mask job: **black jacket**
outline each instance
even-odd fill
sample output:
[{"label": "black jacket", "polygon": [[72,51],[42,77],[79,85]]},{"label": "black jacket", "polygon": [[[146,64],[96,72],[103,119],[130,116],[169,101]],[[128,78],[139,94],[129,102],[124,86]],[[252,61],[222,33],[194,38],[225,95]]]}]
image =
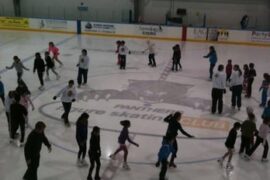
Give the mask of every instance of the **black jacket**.
[{"label": "black jacket", "polygon": [[98,136],[92,135],[90,139],[90,141],[89,154],[91,155],[100,157],[101,155],[100,141],[100,137]]},{"label": "black jacket", "polygon": [[18,103],[13,103],[15,104],[11,104],[10,109],[10,114],[12,123],[13,122],[17,122],[17,123],[21,121],[25,121],[25,115],[26,117],[28,113],[26,108],[22,105]]},{"label": "black jacket", "polygon": [[37,59],[35,59],[34,63],[34,67],[33,71],[34,73],[37,69],[38,72],[44,72],[45,70],[45,64],[43,59],[39,58]]},{"label": "black jacket", "polygon": [[46,137],[44,133],[39,133],[34,130],[28,135],[27,142],[26,142],[24,150],[25,156],[27,160],[29,159],[36,158],[40,156],[41,147],[43,142],[49,149],[51,146],[51,145]]}]

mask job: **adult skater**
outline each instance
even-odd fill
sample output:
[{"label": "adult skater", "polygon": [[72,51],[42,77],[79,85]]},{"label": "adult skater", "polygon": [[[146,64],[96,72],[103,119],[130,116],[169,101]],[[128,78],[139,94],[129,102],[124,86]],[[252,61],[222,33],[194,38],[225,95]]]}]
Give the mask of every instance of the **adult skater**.
[{"label": "adult skater", "polygon": [[256,75],[256,70],[253,68],[255,67],[254,63],[250,63],[249,66],[249,68],[247,80],[247,87],[246,96],[244,97],[249,98],[250,98],[252,94],[252,86],[254,79],[255,78],[257,74]]},{"label": "adult skater", "polygon": [[82,166],[86,166],[88,165],[86,161],[85,160],[86,153],[87,149],[87,145],[88,127],[88,122],[89,114],[86,113],[82,113],[78,119],[76,123],[76,139],[79,147],[79,151],[77,157],[77,166],[81,167]]},{"label": "adult skater", "polygon": [[237,137],[237,131],[240,129],[241,125],[239,122],[235,122],[237,123],[234,123],[233,127],[230,131],[226,140],[225,145],[227,149],[227,151],[218,161],[221,167],[223,166],[223,161],[224,161],[227,156],[228,158],[228,159],[226,167],[228,169],[233,169],[233,165],[231,164],[232,156],[233,158],[234,147]]},{"label": "adult skater", "polygon": [[43,142],[47,147],[49,152],[51,152],[51,145],[48,140],[44,133],[46,126],[42,121],[40,121],[36,123],[35,128],[29,135],[26,142],[24,150],[25,159],[27,164],[27,169],[23,177],[23,180],[36,180],[38,179],[37,175],[37,171],[39,166],[40,157],[40,153],[42,146]]},{"label": "adult skater", "polygon": [[30,71],[29,70],[29,69],[25,67],[21,61],[18,57],[19,56],[14,56],[13,58],[14,62],[13,63],[10,67],[6,66],[6,69],[11,69],[15,68],[15,69],[17,72],[17,81],[21,80],[22,79],[23,71],[24,70]]},{"label": "adult skater", "polygon": [[209,80],[212,80],[213,71],[215,66],[217,62],[217,54],[215,49],[214,46],[210,46],[209,49],[209,53],[205,56],[203,57],[205,58],[209,58],[210,66],[209,71],[210,75],[209,76]]},{"label": "adult skater", "polygon": [[33,68],[33,72],[34,74],[37,70],[38,77],[40,82],[40,86],[39,88],[40,90],[44,90],[44,82],[43,78],[45,69],[45,65],[44,61],[41,57],[40,53],[36,53],[35,56],[34,64]]},{"label": "adult skater", "polygon": [[120,64],[120,69],[125,69],[126,67],[126,57],[129,52],[129,54],[131,53],[128,48],[125,44],[125,41],[121,41],[121,44],[119,48]]},{"label": "adult skater", "polygon": [[172,61],[173,59],[172,71],[178,71],[178,66],[179,64],[179,68],[182,69],[182,66],[180,62],[181,56],[181,51],[180,46],[181,45],[177,44],[173,47],[173,54]]},{"label": "adult skater", "polygon": [[48,52],[51,53],[52,53],[53,58],[52,59],[56,61],[60,64],[60,67],[64,65],[63,64],[59,59],[59,56],[60,52],[59,54],[59,49],[55,46],[53,42],[49,42]]},{"label": "adult skater", "polygon": [[71,79],[68,83],[68,86],[65,87],[56,94],[53,98],[55,101],[57,98],[57,97],[61,96],[61,99],[64,110],[64,112],[61,117],[61,119],[63,119],[66,126],[69,127],[70,127],[69,118],[68,119],[69,113],[70,111],[72,106],[72,102],[75,102],[76,96],[76,89],[74,85],[74,81],[72,80]]},{"label": "adult skater", "polygon": [[88,175],[87,180],[92,180],[92,172],[96,164],[95,180],[99,180],[101,179],[99,175],[100,167],[101,166],[100,159],[101,154],[100,141],[100,128],[96,126],[94,126],[91,134],[89,150],[89,157],[91,165],[89,171]]},{"label": "adult skater", "polygon": [[129,170],[130,169],[127,163],[128,149],[125,143],[127,141],[132,144],[138,147],[140,145],[130,139],[129,134],[128,128],[132,125],[131,124],[129,120],[124,120],[119,123],[123,126],[123,128],[118,139],[119,147],[114,153],[109,156],[110,158],[114,160],[116,155],[121,151],[124,151],[124,159],[123,168],[127,170]]},{"label": "adult skater", "polygon": [[49,74],[49,70],[51,70],[56,76],[57,81],[59,78],[60,80],[60,76],[55,70],[55,64],[51,57],[50,56],[48,51],[45,52],[45,56],[46,68],[47,66],[46,71],[46,76],[47,74],[46,79],[46,80],[50,80]]},{"label": "adult skater", "polygon": [[243,75],[241,70],[239,66],[240,65],[234,65],[232,75],[231,73],[230,80],[230,88],[232,92],[232,99],[231,97],[232,108],[235,109],[236,103],[239,111],[241,108],[241,100],[242,92],[243,86],[242,88],[243,82]]},{"label": "adult skater", "polygon": [[263,118],[261,119],[268,119],[270,122],[270,99],[267,103],[267,107],[265,107],[261,117]]},{"label": "adult skater", "polygon": [[168,123],[168,127],[166,132],[166,136],[172,136],[174,140],[173,145],[174,150],[175,150],[171,157],[170,164],[169,162],[169,167],[173,167],[176,168],[176,166],[174,162],[174,160],[176,157],[178,149],[177,139],[176,138],[178,134],[178,130],[184,135],[190,138],[191,138],[195,137],[191,135],[185,131],[184,130],[182,127],[180,122],[182,115],[180,112],[175,112],[175,113],[173,116],[172,114],[168,116],[163,120]]},{"label": "adult skater", "polygon": [[[85,49],[83,49],[81,53],[82,53],[79,58],[79,61],[77,65],[78,69],[78,76],[77,78],[78,88],[82,87],[80,86],[82,85],[80,84],[85,85],[87,84],[87,80],[89,64],[90,60],[88,55],[87,54],[87,50]],[[82,78],[83,80],[83,84],[82,84]]]},{"label": "adult skater", "polygon": [[223,94],[227,93],[226,92],[226,74],[224,72],[224,67],[223,65],[219,65],[218,68],[218,73],[217,71],[214,75],[213,81],[212,96],[212,113],[213,115],[216,111],[217,105],[218,107],[218,113],[221,114],[223,110]]},{"label": "adult skater", "polygon": [[147,52],[149,52],[148,57],[149,61],[148,65],[154,67],[156,67],[155,54],[155,44],[153,43],[149,40],[147,40],[147,47],[143,52],[149,51]]},{"label": "adult skater", "polygon": [[261,100],[260,107],[265,107],[267,101],[268,91],[270,83],[270,75],[268,73],[264,73],[263,76],[264,80],[262,82],[261,86],[259,90],[261,91]]},{"label": "adult skater", "polygon": [[27,112],[26,108],[22,105],[20,103],[20,97],[19,95],[15,95],[15,103],[11,104],[10,109],[11,130],[11,138],[10,142],[14,142],[13,143],[17,140],[15,138],[18,127],[20,127],[21,137],[20,136],[20,141],[17,142],[18,147],[20,147],[24,145],[25,127],[25,117],[27,116]]},{"label": "adult skater", "polygon": [[159,176],[159,180],[165,180],[165,178],[167,170],[168,163],[167,160],[169,156],[171,153],[173,154],[175,150],[173,147],[173,144],[175,140],[172,136],[164,136],[163,139],[162,145],[159,151],[158,156],[158,161],[161,162],[161,170]]}]

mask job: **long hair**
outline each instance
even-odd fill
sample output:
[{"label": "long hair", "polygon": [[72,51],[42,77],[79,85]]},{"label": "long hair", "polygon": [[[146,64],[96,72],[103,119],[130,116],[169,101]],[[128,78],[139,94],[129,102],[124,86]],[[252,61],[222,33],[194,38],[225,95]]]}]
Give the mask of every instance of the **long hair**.
[{"label": "long hair", "polygon": [[89,118],[89,114],[85,112],[81,114],[76,123],[76,125],[83,123],[83,119],[84,120]]},{"label": "long hair", "polygon": [[236,69],[237,72],[238,70],[239,77],[242,76],[242,71],[239,66],[240,65],[235,64],[237,65],[234,65],[235,69]]}]

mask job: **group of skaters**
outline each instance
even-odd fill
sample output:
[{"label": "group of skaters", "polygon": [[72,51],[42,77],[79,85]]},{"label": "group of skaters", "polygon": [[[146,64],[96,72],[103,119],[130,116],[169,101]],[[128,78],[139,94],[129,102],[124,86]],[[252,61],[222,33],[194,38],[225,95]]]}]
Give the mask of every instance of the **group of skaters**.
[{"label": "group of skaters", "polygon": [[[26,143],[24,143],[25,129],[28,125],[29,104],[33,110],[35,108],[31,100],[31,93],[22,78],[23,70],[28,70],[17,56],[14,56],[14,63],[6,69],[16,68],[18,87],[13,91],[10,90],[6,98],[4,94],[4,85],[0,80],[0,96],[5,106],[11,142],[16,144],[20,147],[24,146],[25,153],[25,157],[28,168],[24,176],[24,180],[36,180],[39,163],[41,146],[43,142],[51,152],[51,145],[46,137],[44,133],[46,126],[42,121],[37,122],[34,128],[28,137]],[[224,73],[224,65],[219,65],[216,72],[214,74],[214,68],[217,62],[217,55],[214,47],[211,45],[209,54],[203,57],[210,59],[210,78],[213,82],[212,97],[212,113],[216,113],[216,106],[218,106],[218,112],[222,114],[223,104],[222,97],[226,90],[227,85],[232,92],[232,108],[237,107],[240,111],[241,105],[241,95],[243,90],[245,90],[247,98],[251,97],[252,89],[252,84],[256,75],[253,62],[244,66],[243,73],[239,65],[232,65],[232,60],[229,60]],[[218,161],[222,165],[226,157],[228,158],[227,168],[233,168],[231,162],[234,146],[237,136],[237,132],[240,128],[242,133],[240,151],[241,157],[249,160],[251,156],[259,145],[263,143],[264,151],[262,161],[266,163],[267,159],[268,148],[267,135],[269,131],[270,117],[270,100],[266,104],[269,85],[269,74],[265,73],[261,88],[262,94],[262,101],[260,106],[265,108],[262,117],[263,121],[259,129],[256,129],[255,116],[253,110],[249,107],[247,110],[248,119],[241,124],[236,122],[230,131],[227,139],[225,145],[228,149],[227,153]],[[169,124],[165,135],[162,140],[162,144],[158,153],[158,159],[155,165],[158,167],[161,165],[161,170],[159,176],[160,180],[164,180],[168,167],[176,168],[175,160],[178,148],[177,141],[178,130],[184,135],[190,138],[195,137],[183,130],[180,122],[182,115],[179,111],[166,117],[163,121]],[[55,71],[55,61],[62,65],[64,64],[58,59],[59,51],[50,41],[49,49],[45,54],[45,64],[39,52],[35,54],[35,59],[33,72],[37,71],[41,86],[41,91],[44,87],[43,76],[46,66],[47,78],[49,80],[49,69],[56,75],[56,79],[60,79],[60,75]],[[90,162],[90,166],[87,180],[93,180],[92,171],[96,168],[94,179],[97,180],[101,179],[99,174],[101,150],[100,143],[100,127],[94,126],[90,137],[88,154]],[[76,138],[79,148],[77,159],[77,166],[82,167],[88,165],[85,159],[87,150],[88,128],[89,113],[82,113],[76,123]],[[53,98],[55,101],[60,96],[64,111],[61,117],[68,128],[70,125],[69,114],[72,107],[72,103],[76,101],[76,89],[74,80],[70,80],[67,85],[56,94]],[[120,122],[123,127],[118,139],[119,147],[114,153],[109,156],[112,160],[117,159],[117,154],[122,151],[124,152],[124,158],[123,169],[130,169],[127,162],[128,152],[127,141],[135,146],[140,147],[129,135],[129,129],[132,123],[128,120],[124,120]],[[78,70],[78,79],[77,77],[78,88],[87,84],[87,77],[90,60],[87,54],[87,50],[83,49],[77,64]],[[126,65],[126,55],[131,52],[126,46],[124,41],[119,41],[117,50],[120,69],[125,69]],[[181,56],[181,52],[179,44],[173,47],[173,62],[172,71],[182,69],[180,62]],[[149,66],[156,67],[154,43],[147,41],[148,48],[143,51],[149,51]],[[16,141],[19,135],[17,131],[20,127],[20,140]],[[168,164],[168,159],[171,154],[171,158]]]}]

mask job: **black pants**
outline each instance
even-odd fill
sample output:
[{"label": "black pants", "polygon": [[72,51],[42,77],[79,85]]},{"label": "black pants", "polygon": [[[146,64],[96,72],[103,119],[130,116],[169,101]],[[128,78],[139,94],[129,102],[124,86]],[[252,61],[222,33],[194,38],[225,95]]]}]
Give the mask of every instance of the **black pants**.
[{"label": "black pants", "polygon": [[27,164],[27,169],[23,177],[23,179],[28,180],[35,180],[39,179],[37,177],[37,172],[39,165],[40,157],[38,154],[38,156],[28,159],[25,157],[26,161],[29,160],[31,161],[30,164]]},{"label": "black pants", "polygon": [[178,64],[181,70],[182,68],[182,67],[180,63],[180,59],[173,59],[172,71],[176,70],[177,72],[178,70]]},{"label": "black pants", "polygon": [[17,82],[19,82],[22,78],[23,72],[17,72]]},{"label": "black pants", "polygon": [[69,119],[68,118],[72,105],[72,103],[70,102],[62,102],[63,108],[64,108],[64,112],[61,117],[63,120],[64,118],[64,122],[66,123],[69,123]]},{"label": "black pants", "polygon": [[79,68],[78,72],[78,76],[77,79],[78,85],[81,85],[82,83],[82,78],[83,80],[83,84],[86,84],[87,82],[88,69],[85,69]]},{"label": "black pants", "polygon": [[[255,151],[260,144],[263,143],[263,139],[260,137],[258,135],[255,143],[248,153],[246,154],[250,156],[255,152]],[[266,142],[264,146],[264,149],[262,158],[267,158],[269,146],[268,145],[267,139]]]},{"label": "black pants", "polygon": [[100,159],[99,155],[95,153],[91,153],[89,150],[89,152],[90,166],[88,175],[87,179],[90,180],[90,179],[92,180],[92,172],[95,167],[95,163],[96,165],[96,170],[95,177],[99,177],[100,165],[101,167]]},{"label": "black pants", "polygon": [[86,141],[82,143],[83,142],[80,142],[77,138],[77,142],[79,146],[79,150],[77,158],[80,159],[84,159],[86,155],[87,147]]},{"label": "black pants", "polygon": [[25,120],[21,120],[17,121],[18,120],[11,120],[11,138],[14,139],[15,139],[15,136],[18,129],[20,127],[21,136],[20,141],[21,143],[24,142],[25,130]]},{"label": "black pants", "polygon": [[241,101],[242,89],[243,89],[242,85],[236,85],[238,86],[233,86],[232,89],[232,96],[231,103],[232,101],[232,106],[235,107],[237,103],[237,107],[240,108],[241,106]]},{"label": "black pants", "polygon": [[249,150],[250,152],[252,138],[243,136],[241,136],[241,143],[239,153],[243,153],[245,151],[246,154],[248,154]]},{"label": "black pants", "polygon": [[161,163],[161,170],[159,176],[159,180],[165,180],[165,176],[167,171],[167,160],[165,159],[166,160],[162,160]]},{"label": "black pants", "polygon": [[148,59],[149,57],[149,64],[147,65],[151,65],[155,67],[156,65],[155,58],[155,54],[149,54]]},{"label": "black pants", "polygon": [[8,125],[8,129],[10,138],[11,138],[11,128],[10,117],[10,113],[8,112],[6,112],[7,121]]},{"label": "black pants", "polygon": [[0,97],[4,106],[5,106],[5,95],[3,94],[1,95],[0,96]]},{"label": "black pants", "polygon": [[215,64],[210,64],[209,73],[210,74],[209,78],[212,79],[214,67],[215,67]]},{"label": "black pants", "polygon": [[39,71],[37,72],[38,76],[41,86],[45,85],[44,84],[43,76],[44,72],[43,71]]},{"label": "black pants", "polygon": [[251,97],[252,93],[252,86],[254,79],[255,78],[248,78],[247,86],[246,95],[247,97]]},{"label": "black pants", "polygon": [[223,89],[219,89],[213,88],[212,91],[212,113],[215,113],[216,112],[217,104],[218,106],[218,111],[221,115],[223,108],[223,94],[224,90]]},{"label": "black pants", "polygon": [[120,69],[125,69],[126,67],[126,55],[120,55]]}]

